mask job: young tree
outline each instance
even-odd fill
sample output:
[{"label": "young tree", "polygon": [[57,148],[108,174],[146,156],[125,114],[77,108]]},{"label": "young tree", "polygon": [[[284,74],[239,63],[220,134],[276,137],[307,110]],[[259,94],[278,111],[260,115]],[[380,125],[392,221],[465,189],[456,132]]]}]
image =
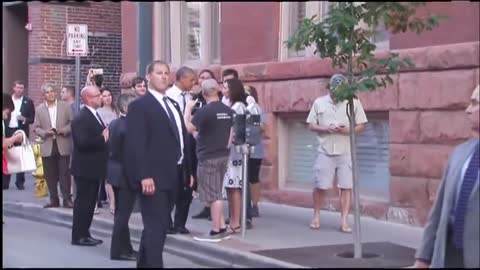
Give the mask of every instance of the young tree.
[{"label": "young tree", "polygon": [[330,7],[327,17],[320,21],[316,16],[304,19],[299,28],[285,44],[290,49],[300,50],[313,44],[316,48],[315,54],[319,54],[321,58],[331,58],[333,67],[343,71],[348,79],[347,83],[341,85],[335,90],[337,102],[348,100],[347,113],[349,118],[351,153],[353,176],[354,215],[355,219],[354,238],[354,258],[362,258],[360,227],[358,171],[356,164],[355,129],[355,113],[353,100],[357,98],[357,92],[370,91],[393,83],[391,75],[395,74],[401,69],[415,66],[409,58],[400,59],[399,54],[390,52],[387,57],[379,58],[375,57],[373,53],[377,47],[372,40],[378,26],[383,23],[386,30],[393,33],[413,31],[419,34],[426,30],[432,30],[445,16],[434,15],[427,11],[427,15],[423,17],[417,17],[417,8],[425,6],[425,2],[330,2]]}]

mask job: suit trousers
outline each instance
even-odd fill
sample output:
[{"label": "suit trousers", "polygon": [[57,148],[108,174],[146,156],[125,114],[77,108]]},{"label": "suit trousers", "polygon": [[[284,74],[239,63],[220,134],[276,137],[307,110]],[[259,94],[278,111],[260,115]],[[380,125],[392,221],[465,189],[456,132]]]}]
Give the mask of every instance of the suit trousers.
[{"label": "suit trousers", "polygon": [[133,250],[131,243],[130,237],[129,224],[128,224],[134,205],[136,198],[136,192],[126,188],[113,187],[114,194],[115,198],[115,210],[114,223],[112,235],[110,254],[111,257],[117,257],[124,254],[130,254]]},{"label": "suit trousers", "polygon": [[449,224],[448,227],[447,238],[447,242],[445,246],[445,263],[444,267],[447,268],[464,268],[463,255],[463,254],[462,250],[458,250],[455,246],[454,241],[453,224]]},{"label": "suit trousers", "polygon": [[[190,205],[193,198],[192,193],[192,189],[185,183],[185,179],[182,165],[178,165],[178,180],[179,178],[178,184],[176,188],[176,192],[174,195],[174,199],[172,202],[170,214],[172,211],[175,206],[175,211],[173,225],[174,228],[185,227],[188,216]],[[170,224],[172,224],[171,219],[171,214],[170,217]]]},{"label": "suit trousers", "polygon": [[170,207],[174,196],[174,190],[156,190],[153,195],[148,196],[141,194],[140,197],[140,201],[141,213],[144,226],[140,242],[139,255],[137,259],[137,268],[163,268],[163,252],[166,236],[166,232],[169,226]]},{"label": "suit trousers", "polygon": [[77,241],[82,238],[89,237],[91,236],[89,231],[93,218],[96,201],[98,193],[99,183],[100,185],[100,179],[91,179],[80,177],[75,177],[75,181],[77,188],[77,196],[74,202],[73,216],[72,235],[72,241]]},{"label": "suit trousers", "polygon": [[60,183],[60,188],[62,196],[64,200],[71,200],[71,181],[69,173],[69,168],[70,156],[61,156],[59,152],[56,140],[53,140],[52,147],[52,154],[48,157],[42,157],[44,172],[51,200],[58,200],[58,189],[57,187],[59,181]]}]

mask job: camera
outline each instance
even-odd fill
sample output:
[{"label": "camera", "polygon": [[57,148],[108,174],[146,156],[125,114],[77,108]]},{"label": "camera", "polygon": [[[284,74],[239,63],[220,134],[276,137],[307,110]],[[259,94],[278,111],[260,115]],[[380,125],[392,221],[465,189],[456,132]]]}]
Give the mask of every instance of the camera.
[{"label": "camera", "polygon": [[103,69],[91,69],[92,75],[103,75]]}]

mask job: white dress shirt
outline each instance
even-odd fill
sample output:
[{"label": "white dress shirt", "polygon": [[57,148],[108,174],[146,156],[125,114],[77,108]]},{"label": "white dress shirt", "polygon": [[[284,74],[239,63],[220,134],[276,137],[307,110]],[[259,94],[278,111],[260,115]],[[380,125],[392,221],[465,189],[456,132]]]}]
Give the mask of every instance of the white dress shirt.
[{"label": "white dress shirt", "polygon": [[86,108],[90,110],[95,117],[99,123],[99,124],[103,126],[102,123],[102,121],[98,118],[97,111],[91,107],[87,105],[85,105]]},{"label": "white dress shirt", "polygon": [[21,113],[20,111],[23,100],[23,95],[21,98],[17,99],[16,100],[13,94],[12,96],[12,100],[14,104],[14,109],[11,113],[11,118],[9,123],[9,127],[12,128],[18,128],[18,119],[17,117],[22,114]]},{"label": "white dress shirt", "polygon": [[57,101],[54,102],[56,103],[52,106],[49,106],[48,102],[47,104],[46,102],[46,106],[48,110],[50,118],[50,120],[52,128],[56,128],[57,112]]},{"label": "white dress shirt", "polygon": [[166,95],[176,101],[179,105],[182,113],[186,112],[185,111],[185,107],[183,102],[183,96],[185,96],[185,106],[191,98],[191,96],[185,91],[183,91],[174,84],[173,86],[166,91]]},{"label": "white dress shirt", "polygon": [[[168,101],[167,103],[172,112],[173,112],[175,120],[178,130],[180,142],[180,147],[181,147],[180,151],[181,155],[179,159],[177,164],[181,164],[183,160],[183,153],[184,147],[183,136],[182,127],[181,116],[171,101],[167,99]],[[165,102],[163,100],[164,95],[158,91],[154,91],[149,89],[148,91],[153,95],[162,106],[162,107],[165,111],[165,112],[168,118],[169,116],[168,111],[167,111]]]}]

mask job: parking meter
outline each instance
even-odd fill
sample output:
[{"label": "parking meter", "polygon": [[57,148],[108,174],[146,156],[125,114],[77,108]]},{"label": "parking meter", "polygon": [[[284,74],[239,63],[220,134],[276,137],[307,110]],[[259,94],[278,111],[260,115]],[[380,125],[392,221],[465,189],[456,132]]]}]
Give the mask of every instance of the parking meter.
[{"label": "parking meter", "polygon": [[251,151],[253,151],[253,147],[260,144],[262,137],[261,126],[261,110],[259,106],[255,101],[254,97],[249,96],[247,99],[248,107],[247,105],[246,124],[246,135],[245,142],[251,147]]},{"label": "parking meter", "polygon": [[233,129],[234,133],[233,144],[236,146],[244,145],[245,143],[245,128],[246,112],[246,107],[243,103],[239,102],[237,102],[231,107],[234,111],[233,120]]}]

